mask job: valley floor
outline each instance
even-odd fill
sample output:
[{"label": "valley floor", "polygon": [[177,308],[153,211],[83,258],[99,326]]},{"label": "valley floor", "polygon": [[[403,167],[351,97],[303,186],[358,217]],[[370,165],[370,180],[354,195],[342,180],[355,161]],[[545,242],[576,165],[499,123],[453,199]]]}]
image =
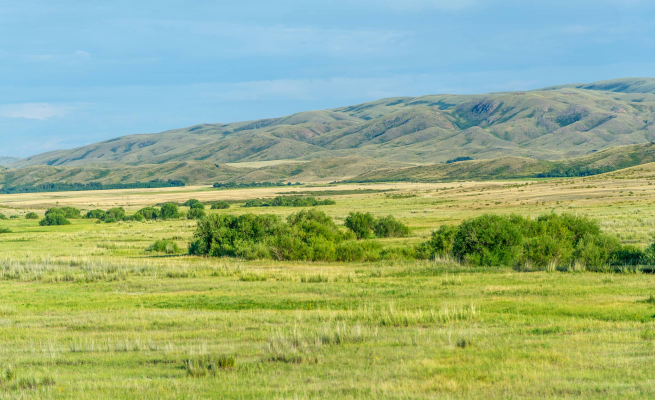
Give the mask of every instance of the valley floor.
[{"label": "valley floor", "polygon": [[[517,272],[509,268],[477,269],[446,262],[406,261],[348,264],[257,261],[157,255],[144,251],[155,239],[172,239],[185,248],[196,224],[187,220],[104,224],[84,219],[59,227],[40,227],[38,221],[20,218],[0,221],[0,227],[13,231],[0,236],[0,398],[132,398],[136,399],[269,398],[605,398],[638,399],[655,397],[655,380],[652,369],[655,346],[655,276],[650,274],[607,274],[583,272]],[[549,211],[580,213],[600,219],[603,230],[617,234],[625,243],[649,244],[655,231],[655,189],[648,176],[635,175],[627,179],[602,177],[519,182],[472,182],[437,184],[397,184],[220,191],[206,187],[0,196],[0,211],[9,217],[35,211],[42,214],[45,207],[71,205],[86,209],[124,206],[129,210],[168,201],[242,200],[290,191],[325,192],[338,204],[319,207],[341,223],[349,211],[369,211],[378,216],[392,214],[413,228],[411,238],[382,240],[387,245],[419,243],[436,227],[488,212],[534,216]],[[237,202],[229,209],[209,212],[290,214],[298,208],[241,208]],[[335,190],[350,190],[341,196]]]}]

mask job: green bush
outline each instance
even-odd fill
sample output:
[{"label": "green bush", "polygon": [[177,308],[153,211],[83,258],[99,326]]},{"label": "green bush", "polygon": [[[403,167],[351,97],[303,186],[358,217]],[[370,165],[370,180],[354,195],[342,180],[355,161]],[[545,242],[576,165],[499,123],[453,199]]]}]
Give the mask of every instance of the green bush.
[{"label": "green bush", "polygon": [[117,208],[113,208],[107,211],[106,214],[103,219],[104,222],[113,222],[125,220],[126,216],[125,210],[121,207]]},{"label": "green bush", "polygon": [[157,208],[153,207],[145,207],[136,213],[142,216],[147,220],[154,220],[160,218],[161,212],[161,210]]},{"label": "green bush", "polygon": [[584,265],[588,270],[595,271],[601,271],[607,268],[612,262],[612,256],[618,253],[622,248],[621,243],[617,238],[604,234],[592,235],[594,234],[587,234],[582,237],[576,247],[574,254],[574,258]]},{"label": "green bush", "polygon": [[191,209],[204,209],[205,207],[203,203],[196,199],[189,199],[191,200],[187,200],[183,205],[190,208]]},{"label": "green bush", "polygon": [[351,212],[345,220],[345,226],[352,231],[353,231],[358,239],[362,239],[369,238],[374,224],[374,217],[369,213]]},{"label": "green bush", "polygon": [[90,219],[102,219],[105,217],[106,213],[106,212],[102,210],[97,209],[95,210],[91,210],[87,212],[86,217]]},{"label": "green bush", "polygon": [[259,199],[250,199],[252,200],[248,200],[244,203],[243,207],[267,207],[271,205]]},{"label": "green bush", "polygon": [[473,265],[484,266],[511,266],[516,264],[520,253],[523,237],[520,227],[522,217],[514,217],[510,218],[494,215],[484,215],[474,219],[465,221],[459,227],[454,237],[452,250],[455,257]]},{"label": "green bush", "polygon": [[175,219],[180,217],[179,209],[177,205],[172,203],[166,203],[161,206],[160,217],[160,218],[165,219]]},{"label": "green bush", "polygon": [[230,208],[230,204],[226,201],[220,201],[216,202],[211,205],[211,209],[226,209]]},{"label": "green bush", "polygon": [[241,257],[247,259],[266,259],[320,261],[367,261],[380,259],[381,246],[374,242],[355,242],[353,233],[341,231],[331,218],[321,211],[311,209],[292,214],[284,222],[274,215],[262,215],[246,214],[238,216],[228,215],[211,215],[199,221],[194,237],[189,246],[190,254],[200,255]]},{"label": "green bush", "polygon": [[0,228],[0,234],[11,233],[12,231],[10,229],[6,228]]},{"label": "green bush", "polygon": [[416,258],[431,259],[437,256],[443,257],[451,254],[452,251],[454,238],[458,228],[452,225],[442,225],[437,230],[432,232],[431,237],[428,241],[421,244],[416,247]]},{"label": "green bush", "polygon": [[63,214],[59,213],[49,213],[51,214],[46,214],[45,218],[41,220],[39,224],[42,226],[50,226],[67,225],[71,224],[69,220]]},{"label": "green bush", "polygon": [[168,254],[175,254],[181,252],[176,242],[169,240],[158,240],[146,249],[146,250],[150,252],[158,252]]},{"label": "green bush", "polygon": [[206,216],[204,209],[198,208],[191,208],[187,214],[187,219],[200,219]]},{"label": "green bush", "polygon": [[141,222],[145,221],[145,217],[137,212],[138,213],[136,213],[130,217],[126,218],[126,220]]},{"label": "green bush", "polygon": [[0,220],[6,220],[8,219],[5,214],[0,213]]},{"label": "green bush", "polygon": [[39,219],[39,215],[34,212],[30,212],[25,215],[26,220],[27,219]]},{"label": "green bush", "polygon": [[393,216],[389,215],[389,216],[376,219],[373,226],[373,230],[376,236],[380,238],[387,237],[405,237],[409,235],[410,230],[407,226],[396,220]]},{"label": "green bush", "polygon": [[65,218],[70,219],[77,219],[81,218],[81,213],[79,209],[71,207],[64,207],[60,208],[51,208],[46,211],[46,216],[50,214],[56,214],[63,215]]}]

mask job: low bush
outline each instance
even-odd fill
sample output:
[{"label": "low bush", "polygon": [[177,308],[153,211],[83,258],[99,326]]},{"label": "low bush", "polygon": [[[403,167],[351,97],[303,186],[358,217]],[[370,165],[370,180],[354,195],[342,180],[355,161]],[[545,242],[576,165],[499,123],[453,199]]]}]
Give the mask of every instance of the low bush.
[{"label": "low bush", "polygon": [[153,207],[145,207],[136,213],[142,216],[143,216],[145,220],[154,220],[160,217],[160,213],[161,213],[160,209]]},{"label": "low bush", "polygon": [[288,196],[279,196],[269,201],[258,199],[252,199],[245,202],[244,207],[267,207],[271,206],[276,207],[308,207],[326,205],[333,205],[337,203],[333,200],[329,199],[319,200],[314,197]]},{"label": "low bush", "polygon": [[226,209],[230,208],[230,204],[226,201],[220,201],[216,202],[211,205],[211,209]]},{"label": "low bush", "polygon": [[205,207],[203,203],[196,199],[189,199],[191,200],[187,200],[183,205],[190,208],[191,209],[204,209]]},{"label": "low bush", "polygon": [[42,226],[50,226],[69,225],[71,224],[69,220],[62,214],[56,213],[49,213],[51,214],[46,214],[45,218],[41,220],[39,224]]},{"label": "low bush", "polygon": [[161,208],[159,218],[166,219],[176,219],[180,217],[179,209],[178,206],[172,203],[166,203],[161,206]]},{"label": "low bush", "polygon": [[0,228],[0,234],[11,233],[13,232],[10,229],[6,228]]},{"label": "low bush", "polygon": [[371,232],[374,224],[374,218],[371,213],[351,212],[345,220],[345,226],[352,231],[353,231],[358,239],[363,239],[367,238],[371,236]]},{"label": "low bush", "polygon": [[416,258],[428,258],[450,256],[462,262],[478,266],[516,266],[524,270],[553,268],[558,265],[577,265],[593,271],[605,270],[611,266],[633,265],[652,263],[655,259],[655,244],[644,251],[633,246],[623,246],[617,238],[601,232],[598,222],[583,216],[549,214],[543,215],[533,220],[514,215],[507,216],[487,215],[467,220],[457,227],[446,225],[433,232],[429,240],[415,247]]},{"label": "low bush", "polygon": [[378,243],[369,241],[357,242],[352,232],[342,232],[330,217],[321,211],[310,209],[289,215],[285,223],[276,215],[262,215],[246,214],[238,216],[230,215],[211,215],[199,221],[194,237],[189,246],[189,253],[197,255],[238,257],[249,259],[301,260],[312,261],[372,261],[382,258],[382,247]]},{"label": "low bush", "polygon": [[178,247],[177,243],[171,240],[158,240],[145,250],[151,252],[156,252],[168,254],[176,254],[180,252],[179,245]]},{"label": "low bush", "polygon": [[34,212],[30,212],[25,215],[26,220],[27,219],[32,219],[34,220],[39,219],[39,215]]},{"label": "low bush", "polygon": [[377,238],[394,237],[404,237],[409,235],[410,230],[407,226],[396,220],[393,216],[381,217],[376,219],[369,213],[351,212],[345,220],[345,226],[355,233],[358,239],[364,239],[372,237],[373,233]]},{"label": "low bush", "polygon": [[72,207],[64,207],[60,208],[51,208],[46,211],[46,216],[50,214],[58,214],[68,219],[77,219],[81,218],[81,213],[79,209]]},{"label": "low bush", "polygon": [[90,219],[102,219],[105,217],[106,213],[104,210],[97,209],[95,210],[91,210],[87,212],[86,217]]},{"label": "low bush", "polygon": [[206,216],[204,209],[200,208],[191,208],[187,214],[187,219],[200,219]]},{"label": "low bush", "polygon": [[4,214],[0,213],[0,220],[6,220],[9,218]]}]

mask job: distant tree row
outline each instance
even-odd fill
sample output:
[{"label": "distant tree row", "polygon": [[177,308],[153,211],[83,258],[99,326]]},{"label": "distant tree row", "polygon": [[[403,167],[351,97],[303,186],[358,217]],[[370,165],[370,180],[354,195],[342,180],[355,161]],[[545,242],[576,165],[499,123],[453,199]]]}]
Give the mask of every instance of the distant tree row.
[{"label": "distant tree row", "polygon": [[301,185],[301,183],[297,181],[294,185],[290,182],[286,183],[278,182],[252,182],[246,183],[242,182],[240,183],[234,182],[218,183],[218,182],[213,184],[213,188],[224,189],[242,188],[265,187],[277,187],[297,185]]},{"label": "distant tree row", "polygon": [[0,193],[5,194],[28,193],[50,192],[73,191],[107,190],[120,189],[162,188],[167,187],[181,187],[186,185],[182,180],[169,180],[167,181],[155,180],[148,182],[123,183],[109,184],[103,184],[99,182],[83,183],[46,183],[32,186],[28,185],[6,186],[0,189]]},{"label": "distant tree row", "polygon": [[284,196],[279,196],[269,201],[258,199],[252,199],[245,202],[244,207],[266,207],[270,206],[277,207],[306,207],[324,205],[333,205],[337,203],[333,200],[329,199],[319,200],[314,197]]}]

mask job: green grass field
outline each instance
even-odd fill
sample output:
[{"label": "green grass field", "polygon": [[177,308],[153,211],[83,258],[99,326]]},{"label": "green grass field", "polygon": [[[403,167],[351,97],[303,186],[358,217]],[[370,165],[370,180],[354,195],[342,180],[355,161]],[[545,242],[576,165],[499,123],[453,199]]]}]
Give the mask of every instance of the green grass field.
[{"label": "green grass field", "polygon": [[[655,398],[653,363],[655,352],[655,275],[576,272],[516,272],[510,268],[473,268],[446,261],[389,261],[356,264],[256,261],[153,254],[144,250],[157,239],[172,239],[185,249],[196,223],[188,220],[104,224],[81,218],[68,226],[40,227],[37,220],[1,219],[0,226],[13,232],[0,234],[0,398],[153,399],[256,398],[293,399],[316,398]],[[429,184],[398,184],[359,186],[394,192],[356,193],[352,186],[324,188],[338,204],[319,207],[341,223],[349,211],[369,211],[378,216],[392,214],[413,228],[410,238],[381,240],[386,246],[420,243],[434,228],[488,212],[534,216],[549,211],[582,213],[599,219],[604,230],[618,235],[626,243],[647,245],[655,231],[655,190],[646,177],[634,176],[629,179],[607,178],[505,182]],[[8,216],[44,211],[49,205],[74,205],[84,209],[126,206],[128,212],[164,201],[184,201],[192,197],[205,201],[274,197],[279,188],[216,191],[205,188],[174,188],[166,189],[0,196],[0,211]],[[209,213],[265,213],[290,214],[299,208],[240,208],[238,203],[227,210],[213,210]],[[338,189],[351,190],[339,196]]]}]

